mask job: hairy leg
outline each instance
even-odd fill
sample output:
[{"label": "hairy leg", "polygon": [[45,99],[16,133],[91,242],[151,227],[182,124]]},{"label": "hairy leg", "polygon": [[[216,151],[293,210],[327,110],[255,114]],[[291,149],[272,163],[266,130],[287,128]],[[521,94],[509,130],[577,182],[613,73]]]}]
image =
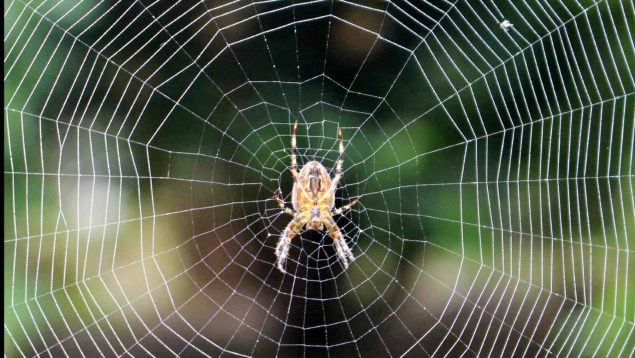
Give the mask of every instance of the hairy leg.
[{"label": "hairy leg", "polygon": [[346,270],[351,262],[355,260],[354,256],[351,249],[348,246],[345,240],[342,236],[341,232],[339,228],[331,216],[325,216],[324,221],[328,232],[333,241],[338,257],[342,262]]},{"label": "hairy leg", "polygon": [[276,263],[277,267],[282,273],[286,273],[284,268],[287,256],[289,252],[290,246],[292,240],[300,231],[304,225],[305,220],[303,220],[304,216],[295,216],[289,223],[283,232],[278,242],[275,252],[277,258]]},{"label": "hairy leg", "polygon": [[297,168],[297,157],[296,153],[297,149],[296,144],[296,136],[298,124],[298,120],[294,124],[292,132],[291,143],[291,165],[290,169],[295,182],[297,178],[298,173]]},{"label": "hairy leg", "polygon": [[344,150],[343,137],[342,133],[341,128],[338,127],[338,135],[339,143],[338,150],[339,154],[338,159],[336,163],[335,173],[334,177],[332,181],[330,190],[334,192],[342,176],[343,172],[343,156]]},{"label": "hairy leg", "polygon": [[341,214],[351,209],[358,201],[358,199],[353,199],[350,203],[331,212],[331,216],[333,216]]},{"label": "hairy leg", "polygon": [[291,215],[295,215],[296,213],[291,209],[286,207],[284,202],[281,196],[281,193],[279,189],[277,189],[274,195],[279,207],[286,213]]}]

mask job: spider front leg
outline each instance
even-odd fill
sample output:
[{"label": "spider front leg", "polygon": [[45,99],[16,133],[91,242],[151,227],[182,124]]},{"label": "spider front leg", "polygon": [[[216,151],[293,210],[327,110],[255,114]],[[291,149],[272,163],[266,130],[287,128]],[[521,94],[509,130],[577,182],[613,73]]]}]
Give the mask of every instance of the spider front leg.
[{"label": "spider front leg", "polygon": [[332,238],[334,246],[335,246],[338,258],[342,261],[345,269],[348,269],[349,263],[355,260],[355,258],[351,250],[342,236],[341,232],[334,220],[331,216],[327,216],[323,219],[329,235]]},{"label": "spider front leg", "polygon": [[286,273],[284,266],[287,257],[289,252],[290,246],[292,240],[300,231],[304,225],[303,215],[295,215],[293,219],[289,223],[283,232],[278,242],[275,252],[277,258],[276,263],[277,267],[282,273]]}]

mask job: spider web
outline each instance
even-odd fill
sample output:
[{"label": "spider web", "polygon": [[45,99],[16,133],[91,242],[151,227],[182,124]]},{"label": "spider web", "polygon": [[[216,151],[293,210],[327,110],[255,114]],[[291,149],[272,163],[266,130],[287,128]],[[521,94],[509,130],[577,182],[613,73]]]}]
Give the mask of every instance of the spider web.
[{"label": "spider web", "polygon": [[[573,355],[628,356],[634,355],[633,240],[635,230],[634,155],[634,5],[632,1],[230,1],[226,2],[176,1],[4,1],[4,26],[5,355],[197,355],[220,356],[320,355],[389,356]],[[344,176],[336,195],[336,208],[358,197],[360,202],[336,220],[357,260],[345,271],[325,233],[307,230],[293,241],[285,275],[275,268],[274,246],[291,217],[278,210],[273,194],[279,188],[289,203],[292,181],[289,173],[291,124],[298,120],[299,165],[317,159],[332,172],[337,156],[337,128],[342,127],[345,143]]]}]

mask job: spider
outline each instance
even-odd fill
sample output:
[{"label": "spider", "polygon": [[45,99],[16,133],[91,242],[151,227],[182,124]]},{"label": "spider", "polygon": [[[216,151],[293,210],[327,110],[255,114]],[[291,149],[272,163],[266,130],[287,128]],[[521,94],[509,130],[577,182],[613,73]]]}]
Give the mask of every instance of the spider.
[{"label": "spider", "polygon": [[342,168],[344,147],[341,128],[338,128],[339,148],[339,155],[336,165],[334,177],[331,179],[325,167],[319,161],[309,161],[298,171],[297,167],[296,146],[296,135],[298,123],[297,120],[293,127],[291,142],[291,164],[290,169],[294,182],[292,190],[292,203],[293,209],[286,207],[279,189],[275,192],[275,198],[280,208],[283,212],[293,216],[280,237],[275,252],[277,259],[277,267],[282,273],[286,273],[284,265],[289,252],[291,241],[305,227],[309,230],[327,231],[333,242],[338,256],[346,270],[354,257],[333,217],[351,209],[351,207],[357,203],[357,199],[352,200],[348,205],[335,209],[334,205],[336,188],[342,176]]}]

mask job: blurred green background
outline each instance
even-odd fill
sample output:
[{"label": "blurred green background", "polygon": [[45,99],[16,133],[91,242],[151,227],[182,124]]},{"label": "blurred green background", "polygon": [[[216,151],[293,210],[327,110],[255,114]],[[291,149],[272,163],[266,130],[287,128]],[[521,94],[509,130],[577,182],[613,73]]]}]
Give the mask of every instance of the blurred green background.
[{"label": "blurred green background", "polygon": [[[5,355],[288,355],[541,355],[628,356],[634,349],[633,253],[635,225],[633,181],[635,90],[633,34],[634,7],[631,1],[489,2],[285,2],[107,2],[5,1],[4,164],[5,215],[4,268]],[[361,203],[337,221],[358,259],[346,272],[338,263],[327,235],[308,231],[294,242],[285,276],[273,268],[275,244],[290,218],[280,214],[272,195],[279,187],[290,202],[290,130],[297,119],[299,161],[318,160],[331,169],[337,157],[337,128],[342,127],[346,146],[344,179],[335,199],[337,207],[359,197]],[[505,18],[515,25],[508,32],[499,27]]]}]

